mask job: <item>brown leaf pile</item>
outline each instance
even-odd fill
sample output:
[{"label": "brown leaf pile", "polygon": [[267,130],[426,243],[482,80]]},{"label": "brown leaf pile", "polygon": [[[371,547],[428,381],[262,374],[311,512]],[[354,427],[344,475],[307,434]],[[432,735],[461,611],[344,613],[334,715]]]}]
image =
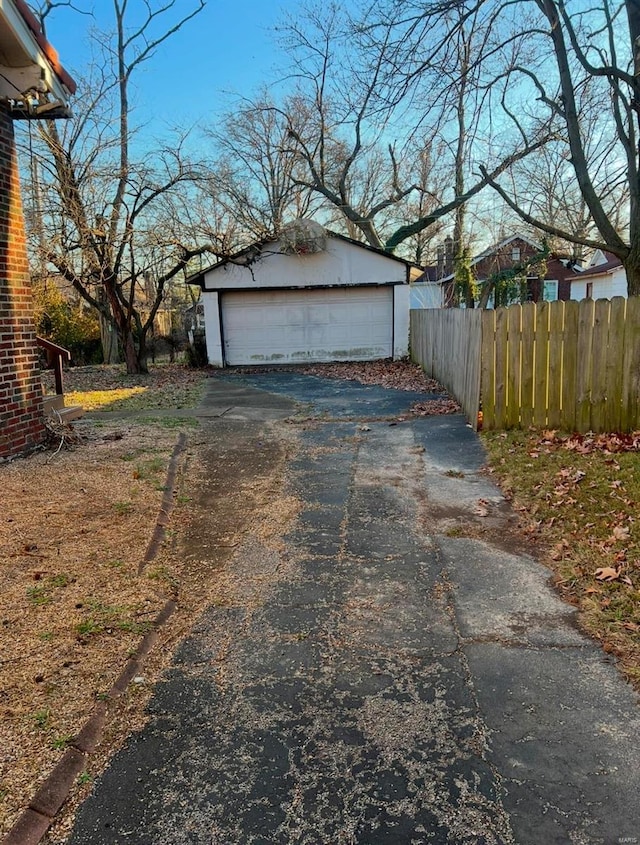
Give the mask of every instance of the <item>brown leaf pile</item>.
[{"label": "brown leaf pile", "polygon": [[453,398],[445,397],[416,403],[412,406],[411,411],[414,415],[421,416],[456,414],[461,412],[460,406]]},{"label": "brown leaf pile", "polygon": [[426,376],[421,366],[405,361],[395,361],[384,360],[380,361],[334,363],[323,363],[300,366],[258,367],[242,368],[241,373],[292,372],[321,377],[356,381],[365,385],[375,385],[403,391],[434,393],[446,395],[444,387],[437,381]]},{"label": "brown leaf pile", "polygon": [[427,377],[421,367],[406,361],[371,361],[312,365],[306,366],[302,370],[305,374],[356,381],[365,385],[375,385],[400,390],[415,392],[423,392],[444,394],[445,390],[441,384],[434,379]]},{"label": "brown leaf pile", "polygon": [[540,446],[557,446],[569,451],[573,451],[579,454],[590,454],[596,452],[610,454],[640,451],[640,432],[626,433],[582,434],[560,435],[553,429],[542,432],[540,439]]}]

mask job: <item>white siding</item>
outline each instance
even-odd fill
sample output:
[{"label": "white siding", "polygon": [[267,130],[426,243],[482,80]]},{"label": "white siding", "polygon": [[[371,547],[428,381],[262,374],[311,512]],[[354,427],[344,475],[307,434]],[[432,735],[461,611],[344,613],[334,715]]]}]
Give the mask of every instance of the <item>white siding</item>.
[{"label": "white siding", "polygon": [[291,255],[281,254],[277,242],[264,247],[260,258],[249,267],[231,263],[213,268],[205,273],[205,290],[294,288],[319,287],[330,285],[380,284],[395,282],[406,282],[408,269],[404,263],[392,257],[375,252],[362,246],[329,237],[327,241],[327,249],[321,253],[309,255]]},{"label": "white siding", "polygon": [[627,283],[625,269],[621,267],[601,276],[597,276],[582,278],[571,282],[571,299],[576,300],[581,300],[587,298],[587,283],[592,283],[593,287],[592,292],[592,299],[611,299],[617,296],[627,297]]},{"label": "white siding", "polygon": [[220,367],[224,366],[220,326],[219,299],[218,293],[208,293],[202,296],[202,301],[204,308],[204,319],[207,354],[209,364],[216,367]]},{"label": "white siding", "polygon": [[[225,362],[230,365],[347,360],[373,360],[393,356],[393,287],[358,287],[337,289],[281,291],[225,292],[221,296]],[[404,307],[407,312],[406,335],[402,340],[406,348],[408,340],[408,301]]]}]

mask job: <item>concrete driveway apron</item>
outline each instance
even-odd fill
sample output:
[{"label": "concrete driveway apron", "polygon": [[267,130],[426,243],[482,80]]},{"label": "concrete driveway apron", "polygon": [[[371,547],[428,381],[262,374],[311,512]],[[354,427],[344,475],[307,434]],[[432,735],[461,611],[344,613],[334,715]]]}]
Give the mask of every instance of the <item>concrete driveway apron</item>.
[{"label": "concrete driveway apron", "polygon": [[[147,725],[114,757],[79,814],[70,844],[135,843],[142,845],[241,845],[275,843],[391,845],[417,844],[615,845],[640,842],[640,723],[637,697],[618,675],[608,657],[575,630],[572,611],[549,589],[548,571],[525,554],[512,537],[509,508],[481,471],[483,455],[477,438],[459,415],[398,421],[415,397],[389,390],[290,374],[213,379],[202,417],[215,438],[222,394],[245,397],[223,413],[239,421],[237,433],[291,412],[295,401],[317,422],[298,426],[299,448],[288,469],[289,492],[304,501],[303,510],[279,547],[248,534],[230,567],[238,588],[232,604],[207,608],[154,692]],[[269,422],[263,436],[277,436],[277,423]]]}]

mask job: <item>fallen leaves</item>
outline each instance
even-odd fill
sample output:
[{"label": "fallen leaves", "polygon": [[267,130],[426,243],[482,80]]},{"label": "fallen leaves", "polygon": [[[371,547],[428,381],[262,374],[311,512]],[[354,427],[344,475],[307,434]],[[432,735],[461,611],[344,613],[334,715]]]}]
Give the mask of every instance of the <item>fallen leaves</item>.
[{"label": "fallen leaves", "polygon": [[578,607],[580,624],[619,660],[618,664],[629,680],[640,689],[640,533],[637,528],[640,496],[640,434],[569,435],[550,429],[545,431],[487,433],[483,439],[490,455],[494,478],[499,479],[505,493],[514,499],[516,511],[521,519],[521,528],[530,543],[536,545],[555,574],[554,581],[565,599]]},{"label": "fallen leaves", "polygon": [[629,586],[633,586],[631,579],[627,576],[623,575],[621,570],[615,569],[612,567],[601,567],[596,570],[594,576],[597,580],[605,582],[619,581]]},{"label": "fallen leaves", "polygon": [[461,409],[458,403],[454,400],[448,397],[444,397],[415,403],[411,408],[411,412],[417,416],[443,415],[460,413]]},{"label": "fallen leaves", "polygon": [[621,525],[617,525],[613,527],[612,537],[614,541],[620,541],[628,539],[630,535],[630,529],[626,526]]},{"label": "fallen leaves", "polygon": [[[149,408],[171,408],[192,407],[199,400],[204,382],[208,375],[206,371],[193,369],[177,364],[149,365],[149,373],[144,375],[127,375],[122,365],[106,365],[72,368],[64,372],[64,386],[67,404],[77,404],[92,410],[131,410]],[[46,392],[54,392],[53,371],[43,371],[42,380]]]},{"label": "fallen leaves", "polygon": [[420,366],[406,361],[384,361],[378,361],[335,363],[311,365],[295,371],[311,375],[356,381],[366,385],[375,385],[404,391],[434,393],[441,394],[445,392],[441,384],[434,379],[428,378]]},{"label": "fallen leaves", "polygon": [[[411,407],[411,413],[415,416],[428,416],[461,413],[460,405],[450,396],[439,382],[426,376],[421,367],[406,361],[384,361],[336,363],[317,364],[300,367],[277,367],[278,372],[294,372],[326,378],[333,378],[359,382],[365,385],[376,385],[391,389],[429,394],[425,399],[417,402]],[[274,371],[273,367],[242,368],[244,373],[260,373]]]},{"label": "fallen leaves", "polygon": [[584,434],[560,435],[555,431],[550,431],[541,432],[540,439],[541,444],[547,445],[558,446],[569,451],[573,451],[579,454],[591,454],[595,452],[602,452],[606,454],[611,454],[627,452],[640,452],[640,431],[627,434],[621,433],[614,433],[596,434],[590,433]]}]

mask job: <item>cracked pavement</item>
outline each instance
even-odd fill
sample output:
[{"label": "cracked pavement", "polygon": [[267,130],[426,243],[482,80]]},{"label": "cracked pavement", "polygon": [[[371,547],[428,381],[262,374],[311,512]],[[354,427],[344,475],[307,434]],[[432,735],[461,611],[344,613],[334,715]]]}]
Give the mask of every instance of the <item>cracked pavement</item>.
[{"label": "cracked pavement", "polygon": [[[460,416],[409,419],[395,425],[378,419],[402,414],[413,399],[379,387],[363,394],[361,386],[302,376],[260,376],[215,381],[204,405],[237,409],[237,422],[226,421],[225,435],[241,438],[261,425],[264,438],[279,436],[277,417],[302,404],[316,421],[295,427],[299,447],[288,465],[286,494],[303,500],[303,509],[279,545],[248,532],[225,573],[236,586],[233,601],[207,608],[160,681],[150,702],[148,723],[116,754],[79,813],[69,845],[132,843],[139,845],[289,845],[427,845],[610,845],[640,841],[640,769],[638,696],[622,681],[609,657],[575,628],[574,611],[549,588],[549,571],[530,557],[514,535],[512,513],[481,469],[484,459],[479,441]],[[217,421],[203,413],[204,431],[218,437]],[[480,500],[488,514],[475,512]]]}]

